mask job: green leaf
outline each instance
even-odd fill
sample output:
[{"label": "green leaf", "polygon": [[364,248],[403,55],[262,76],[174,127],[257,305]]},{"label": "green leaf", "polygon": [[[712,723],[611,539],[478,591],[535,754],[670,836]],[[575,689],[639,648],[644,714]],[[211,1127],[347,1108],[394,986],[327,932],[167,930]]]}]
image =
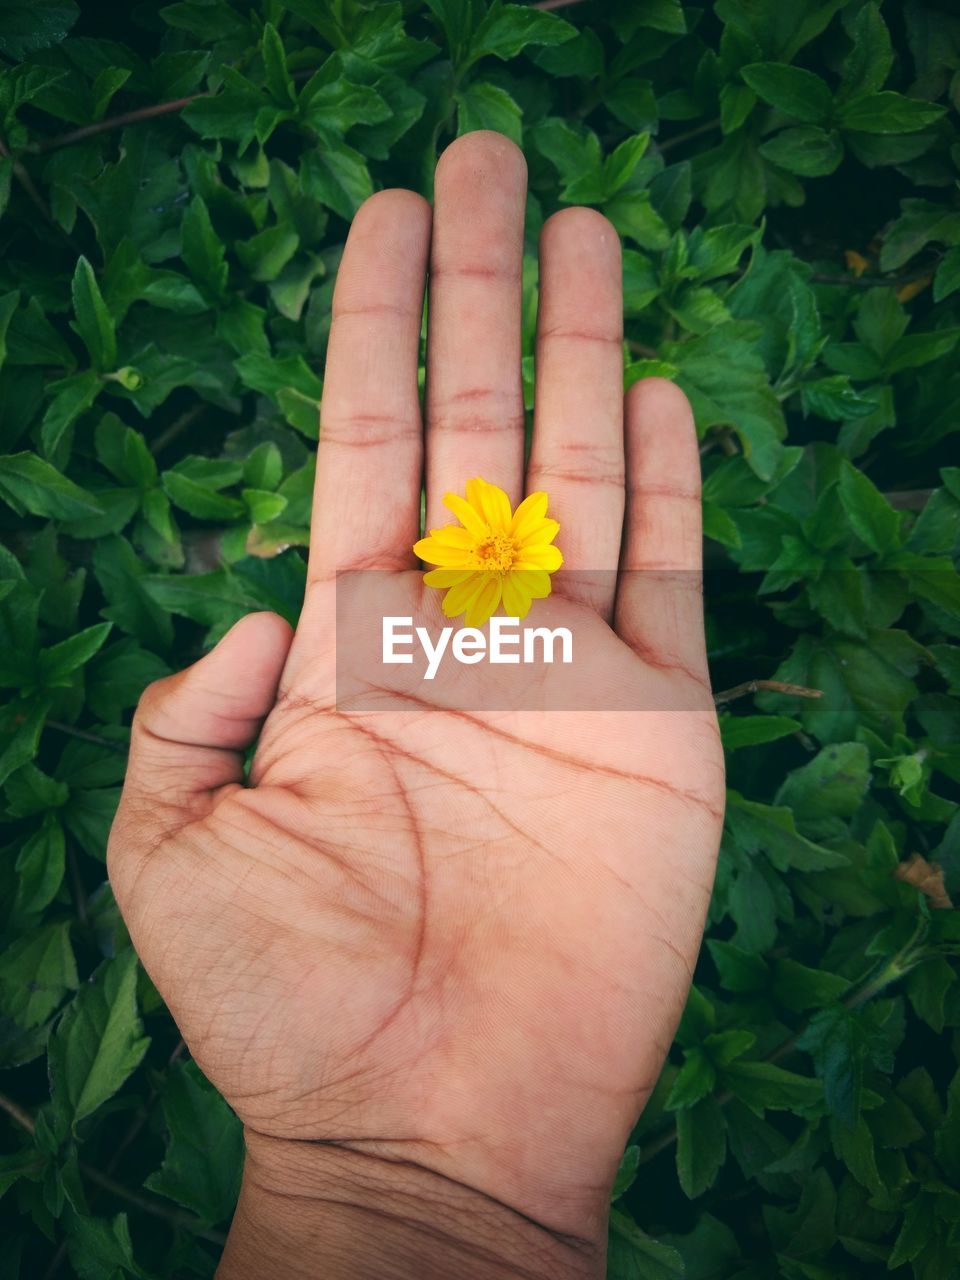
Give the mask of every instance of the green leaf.
[{"label": "green leaf", "polygon": [[816,844],[797,833],[793,811],[785,806],[772,806],[747,799],[735,790],[730,790],[728,794],[726,822],[738,846],[749,854],[763,851],[777,869],[817,870],[847,865],[849,860],[846,855]]},{"label": "green leaf", "polygon": [[286,226],[268,227],[245,242],[238,242],[235,246],[238,258],[254,280],[265,282],[275,280],[296,252],[299,245],[299,238],[294,230]]},{"label": "green leaf", "polygon": [[922,366],[953,352],[960,340],[960,326],[927,333],[909,334],[900,339],[888,354],[886,362],[887,375]]},{"label": "green leaf", "polygon": [[675,1110],[692,1107],[713,1091],[716,1081],[716,1074],[713,1064],[701,1048],[695,1047],[685,1051],[685,1061],[675,1078],[666,1102],[666,1109]]},{"label": "green leaf", "polygon": [[298,108],[300,119],[319,134],[324,144],[335,147],[347,131],[357,125],[376,125],[389,119],[392,113],[386,98],[371,85],[354,83],[343,76],[332,80],[326,66],[310,80],[301,92]]},{"label": "green leaf", "polygon": [[306,435],[315,437],[319,428],[319,410],[323,384],[299,354],[276,358],[251,352],[234,362],[236,370],[245,385],[264,394],[277,403],[288,422]]},{"label": "green leaf", "polygon": [[736,270],[745,251],[758,243],[760,236],[760,229],[752,227],[732,224],[708,229],[700,236],[691,237],[691,264],[696,270],[698,280],[710,280],[731,274]]},{"label": "green leaf", "polygon": [[125,539],[118,535],[99,540],[93,554],[94,572],[109,606],[100,610],[103,616],[112,620],[123,630],[137,637],[149,648],[169,646],[173,635],[171,621],[167,613],[156,605],[145,589],[144,582],[149,571]]},{"label": "green leaf", "polygon": [[747,459],[755,474],[768,480],[774,473],[781,454],[781,441],[786,431],[781,405],[770,385],[754,342],[747,339],[745,326],[735,323],[720,325],[711,332],[686,341],[661,344],[660,356],[676,365],[679,371],[677,381],[690,399],[700,433],[714,426],[731,425],[738,433]]},{"label": "green leaf", "polygon": [[621,1159],[611,1193],[611,1201],[615,1200],[627,1191],[636,1179],[640,1161],[640,1146],[633,1144],[627,1147]]},{"label": "green leaf", "polygon": [[574,38],[578,33],[574,25],[553,14],[524,5],[503,3],[499,0],[493,0],[488,11],[475,30],[469,45],[469,51],[464,65],[469,66],[482,57],[491,55],[507,61],[531,45],[555,45]]},{"label": "green leaf", "polygon": [[221,298],[226,290],[228,274],[224,248],[213,227],[207,206],[201,195],[195,195],[183,217],[181,229],[182,238],[181,255],[194,280],[215,298]]},{"label": "green leaf", "polygon": [[10,322],[19,305],[20,299],[20,291],[13,291],[0,296],[0,370],[6,361],[7,353],[6,337]]},{"label": "green leaf", "polygon": [[0,12],[0,52],[13,61],[20,60],[35,51],[57,44],[65,38],[81,13],[73,0],[5,0]]},{"label": "green leaf", "polygon": [[873,134],[900,134],[916,132],[939,120],[947,109],[934,103],[906,97],[893,91],[884,91],[866,95],[840,105],[838,111],[838,122],[842,128]]},{"label": "green leaf", "polygon": [[162,1107],[169,1135],[168,1148],[161,1168],[146,1179],[145,1187],[177,1202],[211,1225],[226,1220],[233,1211],[239,1191],[244,1150],[241,1124],[227,1104],[191,1061],[177,1066],[169,1073],[161,1094]]},{"label": "green leaf", "polygon": [[88,351],[93,368],[98,371],[110,369],[116,364],[117,350],[114,323],[101,294],[93,269],[86,257],[81,256],[78,260],[72,283],[72,297],[77,329]]},{"label": "green leaf", "polygon": [[841,163],[845,151],[837,133],[813,126],[784,129],[759,148],[761,154],[767,159],[792,173],[807,177],[819,177],[832,173]]},{"label": "green leaf", "polygon": [[241,518],[245,512],[244,504],[238,499],[220,494],[187,476],[173,471],[163,473],[162,480],[164,490],[171,501],[178,507],[199,519],[227,521]]},{"label": "green leaf", "polygon": [[685,1274],[681,1256],[675,1249],[650,1237],[627,1216],[616,1209],[611,1209],[609,1219],[609,1241],[607,1255],[607,1280],[682,1280]]},{"label": "green leaf", "polygon": [[49,707],[49,697],[31,697],[8,700],[5,706],[0,705],[0,784],[4,783],[10,775],[35,755],[39,738]]},{"label": "green leaf", "polygon": [[70,940],[70,921],[51,923],[21,934],[0,956],[0,1010],[24,1029],[36,1027],[45,1021],[56,1008],[68,991],[77,989],[78,981],[76,966]]},{"label": "green leaf", "polygon": [[850,988],[850,981],[840,975],[805,965],[792,958],[786,957],[776,960],[774,970],[774,991],[778,1000],[788,1009],[801,1013],[810,1008],[819,1008],[840,998]]},{"label": "green leaf", "polygon": [[848,1128],[856,1127],[862,1102],[864,1067],[868,1062],[888,1072],[892,1066],[892,1052],[883,1033],[860,1013],[835,1003],[819,1011],[812,1018],[797,1040],[798,1047],[811,1053],[818,1073],[823,1082],[825,1100],[830,1111]]},{"label": "green leaf", "polygon": [[721,1074],[724,1084],[749,1107],[759,1114],[768,1109],[790,1110],[801,1114],[810,1109],[817,1110],[822,1103],[823,1089],[820,1080],[800,1075],[771,1063],[738,1060],[723,1068]]},{"label": "green leaf", "polygon": [[259,94],[252,89],[248,91],[226,89],[212,96],[202,96],[187,104],[180,115],[203,139],[221,139],[235,142],[242,153],[255,137],[255,121],[257,113],[263,102]]},{"label": "green leaf", "polygon": [[132,950],[128,949],[114,958],[103,962],[67,1008],[56,1026],[49,1045],[49,1060],[52,1094],[59,1116],[73,1128],[110,1098],[122,1085],[141,1060],[149,1043],[149,1038],[143,1036],[136,1004],[137,959]]},{"label": "green leaf", "polygon": [[98,719],[110,723],[119,723],[123,712],[136,704],[143,690],[149,683],[170,673],[170,668],[162,659],[142,647],[134,639],[124,638],[104,648],[88,665],[85,671],[87,705]]},{"label": "green leaf", "polygon": [[839,97],[843,99],[860,98],[880,90],[886,80],[893,62],[893,51],[889,32],[877,4],[870,2],[863,5],[851,22],[848,29],[852,43],[852,47],[843,65],[843,74]]},{"label": "green leaf", "polygon": [[98,460],[124,485],[131,485],[144,491],[156,484],[158,474],[156,463],[140,433],[122,423],[114,413],[106,413],[97,426],[95,437]]},{"label": "green leaf", "polygon": [[705,943],[712,958],[724,989],[731,992],[756,993],[763,992],[768,988],[770,979],[768,965],[762,957],[731,942],[710,938]]},{"label": "green leaf", "polygon": [[290,559],[283,562],[286,579],[279,579],[280,569],[275,569],[278,579],[276,587],[253,576],[257,562],[247,562],[248,572],[242,565],[198,575],[165,575],[148,578],[146,585],[151,598],[164,610],[181,614],[216,630],[217,638],[246,613],[258,609],[268,609],[280,613],[295,624],[297,611],[291,599],[296,583],[302,595],[303,561],[296,557],[296,567]]},{"label": "green leaf", "polygon": [[877,554],[883,555],[899,544],[900,516],[864,474],[847,461],[842,460],[838,476],[839,490],[847,518],[859,538]]},{"label": "green leaf", "polygon": [[296,94],[293,81],[287,68],[287,61],[283,43],[274,25],[268,21],[264,26],[261,49],[264,64],[267,88],[277,103],[285,107],[292,107],[296,101]]},{"label": "green leaf", "polygon": [[244,488],[241,495],[252,521],[256,524],[261,525],[266,524],[274,520],[283,513],[287,505],[287,501],[282,495],[267,491],[251,488]]},{"label": "green leaf", "polygon": [[373,193],[373,182],[362,153],[342,142],[308,151],[301,160],[301,183],[305,194],[327,206],[348,222],[354,217],[361,203]]},{"label": "green leaf", "polygon": [[122,1276],[145,1277],[146,1273],[136,1264],[126,1214],[120,1212],[110,1221],[80,1214],[69,1208],[66,1215],[67,1227],[67,1247],[71,1264],[80,1280],[117,1280]]},{"label": "green leaf", "polygon": [[41,423],[41,441],[44,452],[48,458],[53,457],[65,435],[78,419],[93,403],[102,389],[103,384],[98,374],[92,371],[86,371],[48,384],[48,389],[55,393]]},{"label": "green leaf", "polygon": [[867,747],[861,743],[829,743],[809,763],[789,773],[776,794],[776,804],[790,807],[802,829],[812,834],[828,834],[831,828],[821,821],[833,817],[848,818],[854,815],[865,798],[871,779],[870,759]]},{"label": "green leaf", "polygon": [[939,302],[948,297],[960,287],[960,246],[951,249],[946,253],[938,266],[934,281],[933,293],[935,302]]},{"label": "green leaf", "polygon": [[41,652],[39,656],[39,670],[45,688],[70,687],[74,673],[88,662],[102,647],[112,627],[112,623],[106,622],[92,626]]},{"label": "green leaf", "polygon": [[0,457],[0,496],[17,510],[22,510],[41,517],[69,520],[100,513],[103,508],[93,495],[81,488],[49,464],[29,451]]},{"label": "green leaf", "polygon": [[726,1131],[723,1113],[715,1099],[706,1096],[694,1106],[677,1111],[677,1136],[676,1167],[681,1188],[688,1199],[696,1199],[712,1186],[726,1158]]},{"label": "green leaf", "polygon": [[277,445],[271,441],[263,441],[250,454],[243,465],[243,479],[245,484],[257,489],[272,491],[276,489],[283,478],[283,457]]},{"label": "green leaf", "polygon": [[493,130],[503,134],[520,146],[522,142],[522,109],[511,95],[500,86],[485,81],[475,81],[454,94],[458,109],[458,136],[477,130]]},{"label": "green leaf", "polygon": [[606,197],[611,197],[627,183],[635,173],[637,166],[647,150],[649,142],[649,134],[644,131],[624,139],[605,159],[603,169],[603,179]]},{"label": "green leaf", "polygon": [[31,915],[42,911],[52,900],[59,890],[65,871],[65,841],[62,827],[55,817],[48,815],[41,828],[28,838],[21,848],[15,865],[19,876],[14,910],[21,915]]},{"label": "green leaf", "polygon": [[721,736],[725,750],[735,750],[739,748],[775,741],[796,732],[801,727],[799,722],[791,717],[767,715],[755,716],[737,716],[726,714],[720,717]]},{"label": "green leaf", "polygon": [[819,76],[803,69],[776,62],[760,62],[741,67],[741,74],[748,86],[753,89],[762,100],[788,115],[802,121],[815,123],[825,119],[832,110],[832,95],[826,82]]}]

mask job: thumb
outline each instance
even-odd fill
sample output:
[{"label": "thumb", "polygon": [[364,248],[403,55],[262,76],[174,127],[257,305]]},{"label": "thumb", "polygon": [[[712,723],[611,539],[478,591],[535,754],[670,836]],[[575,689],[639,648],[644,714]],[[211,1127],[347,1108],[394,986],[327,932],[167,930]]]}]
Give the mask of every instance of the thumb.
[{"label": "thumb", "polygon": [[142,695],[133,720],[125,794],[131,789],[141,803],[189,809],[198,798],[231,783],[243,781],[243,751],[255,740],[262,722],[275,703],[277,688],[294,632],[287,622],[271,612],[247,614],[225,634],[212,651],[187,669],[152,683]]}]

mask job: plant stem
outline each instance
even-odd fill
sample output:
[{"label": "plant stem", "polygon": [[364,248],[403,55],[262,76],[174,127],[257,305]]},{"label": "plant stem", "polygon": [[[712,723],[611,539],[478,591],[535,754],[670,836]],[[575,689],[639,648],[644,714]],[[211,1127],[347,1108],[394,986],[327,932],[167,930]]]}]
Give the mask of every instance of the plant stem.
[{"label": "plant stem", "polygon": [[0,1092],[0,1110],[5,1112],[21,1127],[32,1135],[35,1130],[35,1123],[29,1113],[14,1100]]},{"label": "plant stem", "polygon": [[[132,1191],[89,1164],[80,1161],[80,1170],[89,1181],[147,1213],[190,1231],[199,1237],[222,1247],[226,1238],[220,1233],[209,1230],[195,1215],[165,1205],[161,1202]],[[35,1122],[32,1116],[12,1098],[0,1093],[0,1109],[6,1112],[19,1126],[32,1135],[35,1131]]]},{"label": "plant stem", "polygon": [[648,359],[658,359],[659,355],[655,348],[643,343],[630,339],[626,339],[626,345],[631,352]]},{"label": "plant stem", "polygon": [[177,112],[190,103],[200,98],[212,96],[204,93],[198,93],[114,116],[29,145],[24,149],[37,153],[47,152],[123,126]]},{"label": "plant stem", "polygon": [[[34,153],[43,153],[60,148],[96,135],[129,125],[175,113],[196,100],[217,96],[213,93],[201,92],[117,115],[28,145],[23,150]],[[316,73],[316,67],[292,72],[290,77],[295,81],[307,80]]]},{"label": "plant stem", "polygon": [[163,449],[179,436],[201,416],[207,406],[203,401],[192,406],[178,417],[153,440],[149,444],[150,451],[156,457]]},{"label": "plant stem", "polygon": [[47,205],[21,161],[10,152],[4,140],[0,137],[0,157],[12,159],[12,172],[47,224],[54,228],[60,234],[66,236],[66,232],[55,221]]},{"label": "plant stem", "polygon": [[76,728],[58,721],[47,720],[44,727],[56,730],[74,738],[101,746],[122,754],[126,754],[127,749],[124,744],[94,733]]},{"label": "plant stem", "polygon": [[823,691],[821,690],[774,680],[760,679],[755,679],[713,695],[715,704],[719,705],[759,691],[768,691],[790,696],[796,696],[810,698],[819,698],[823,696]]},{"label": "plant stem", "polygon": [[716,118],[701,124],[694,128],[665,140],[657,143],[658,149],[661,153],[672,149],[698,137],[708,133],[720,127],[721,123],[720,119]]}]

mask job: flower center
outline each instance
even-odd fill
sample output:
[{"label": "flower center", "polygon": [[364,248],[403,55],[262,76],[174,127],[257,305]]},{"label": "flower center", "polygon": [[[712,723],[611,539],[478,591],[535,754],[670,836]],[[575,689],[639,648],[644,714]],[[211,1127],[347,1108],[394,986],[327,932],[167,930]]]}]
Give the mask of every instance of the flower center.
[{"label": "flower center", "polygon": [[475,553],[479,561],[478,568],[485,571],[507,572],[511,569],[517,557],[517,549],[514,539],[507,534],[491,533],[487,538],[477,544]]}]

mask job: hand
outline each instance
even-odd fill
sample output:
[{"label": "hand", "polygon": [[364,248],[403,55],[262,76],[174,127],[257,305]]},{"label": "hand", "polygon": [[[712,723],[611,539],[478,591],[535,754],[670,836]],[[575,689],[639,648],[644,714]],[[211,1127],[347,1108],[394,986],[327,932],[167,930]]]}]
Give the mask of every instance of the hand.
[{"label": "hand", "polygon": [[[351,227],[336,284],[326,365],[306,603],[295,635],[271,613],[246,617],[198,664],[147,689],[135,716],[129,773],[108,849],[110,879],[136,947],[199,1064],[243,1120],[248,1148],[244,1187],[221,1274],[314,1275],[320,1249],[324,1275],[602,1275],[609,1190],[625,1143],[664,1061],[692,978],[714,874],[724,798],[722,756],[707,674],[700,588],[699,456],[688,403],[672,384],[651,378],[623,391],[621,260],[618,234],[598,211],[570,207],[548,218],[542,230],[534,437],[525,483],[519,335],[526,170],[522,152],[499,133],[475,132],[450,144],[437,164],[434,208],[411,190],[382,190],[363,203]],[[418,347],[428,258],[430,274],[426,424],[427,528],[447,522],[440,499],[476,474],[504,487],[515,505],[526,490],[546,489],[565,561],[547,606],[589,635],[583,678],[617,678],[628,710],[449,712],[426,701],[370,715],[336,709],[334,574],[345,567],[389,570],[391,600],[435,628],[441,614],[410,550],[418,537],[423,447],[417,385]],[[242,751],[261,732],[248,785],[242,785]]]}]

